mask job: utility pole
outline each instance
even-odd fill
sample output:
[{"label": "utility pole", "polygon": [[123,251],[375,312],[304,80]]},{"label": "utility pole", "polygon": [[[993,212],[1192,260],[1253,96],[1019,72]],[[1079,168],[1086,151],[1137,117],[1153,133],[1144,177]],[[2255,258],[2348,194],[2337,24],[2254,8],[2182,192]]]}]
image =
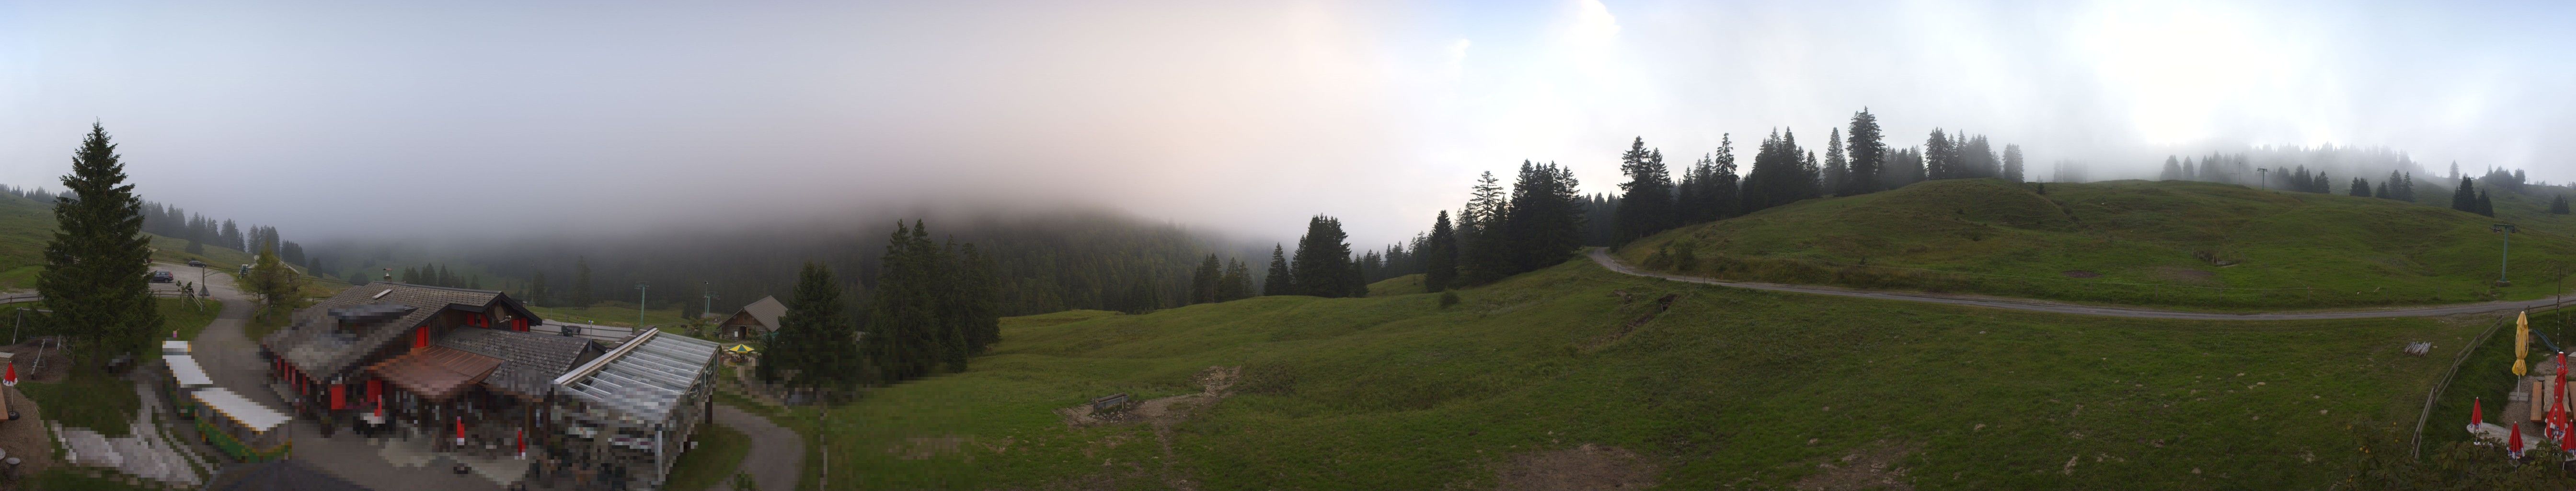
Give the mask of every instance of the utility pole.
[{"label": "utility pole", "polygon": [[2518,227],[2512,224],[2495,224],[2491,226],[2491,231],[2500,233],[2504,235],[2503,253],[2500,258],[2500,276],[2496,283],[2497,286],[2510,286],[2510,282],[2506,275],[2509,271],[2510,236],[2518,231]]},{"label": "utility pole", "polygon": [[2258,180],[2264,190],[2268,191],[2268,168],[2257,168],[2258,174]]},{"label": "utility pole", "polygon": [[706,281],[702,281],[702,290],[705,301],[705,305],[702,309],[701,314],[703,315],[712,313],[712,301],[715,297],[711,289],[711,283]]},{"label": "utility pole", "polygon": [[638,317],[637,328],[641,329],[645,327],[644,321],[645,317],[645,301],[649,286],[644,282],[639,282],[636,287],[639,292]]}]

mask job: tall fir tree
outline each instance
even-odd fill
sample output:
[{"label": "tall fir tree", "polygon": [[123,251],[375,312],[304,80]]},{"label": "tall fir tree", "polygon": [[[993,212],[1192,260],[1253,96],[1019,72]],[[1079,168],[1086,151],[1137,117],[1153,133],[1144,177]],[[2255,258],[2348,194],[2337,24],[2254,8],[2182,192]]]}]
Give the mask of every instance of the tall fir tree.
[{"label": "tall fir tree", "polygon": [[1745,176],[1741,196],[1743,204],[1740,212],[1750,213],[1817,196],[1817,181],[1810,155],[1798,147],[1792,131],[1780,131],[1773,134],[1763,141],[1749,173]]},{"label": "tall fir tree", "polygon": [[164,323],[148,285],[150,238],[142,233],[142,201],[132,191],[115,145],[99,123],[95,125],[75,152],[71,172],[59,178],[65,189],[53,206],[55,233],[44,249],[45,267],[37,274],[38,291],[52,310],[56,325],[69,326],[71,338],[80,344],[93,362],[103,362],[114,354],[140,352]]},{"label": "tall fir tree", "polygon": [[1940,128],[1934,128],[1927,138],[1924,148],[1924,162],[1926,170],[1926,180],[1952,179],[1961,177],[1956,160],[1954,140]]},{"label": "tall fir tree", "polygon": [[1193,304],[1217,302],[1219,297],[1218,292],[1223,273],[1223,267],[1221,262],[1215,254],[1208,254],[1193,272],[1191,280],[1191,297],[1189,303]]},{"label": "tall fir tree", "polygon": [[1447,290],[1458,278],[1457,260],[1456,233],[1447,211],[1443,210],[1436,215],[1435,223],[1423,247],[1416,252],[1423,257],[1424,269],[1424,284],[1426,292],[1437,292]]},{"label": "tall fir tree", "polygon": [[1842,189],[1836,190],[1839,195],[1856,195],[1876,192],[1884,188],[1883,172],[1887,150],[1884,144],[1881,129],[1874,116],[1865,108],[1852,116],[1845,137],[1850,169]]},{"label": "tall fir tree", "polygon": [[853,327],[846,316],[840,285],[828,267],[818,262],[806,262],[799,273],[798,280],[785,303],[787,310],[779,318],[780,325],[769,353],[765,355],[763,365],[776,364],[776,370],[791,370],[796,373],[784,380],[789,386],[811,389],[841,389],[860,381],[861,367],[857,340],[852,339]]},{"label": "tall fir tree", "polygon": [[930,375],[940,363],[951,357],[945,341],[929,276],[936,274],[925,260],[931,255],[922,249],[932,247],[924,233],[898,222],[881,257],[877,281],[869,303],[868,334],[862,338],[867,358],[873,362],[880,383],[892,383]]},{"label": "tall fir tree", "polygon": [[1306,233],[1299,238],[1300,247],[1294,251],[1293,261],[1290,266],[1293,277],[1293,288],[1299,294],[1330,298],[1350,296],[1352,283],[1357,281],[1357,272],[1353,265],[1350,246],[1338,219],[1328,216],[1318,215],[1310,218]]},{"label": "tall fir tree", "polygon": [[2560,194],[2553,198],[2552,202],[2549,209],[2549,213],[2563,215],[2570,214],[2570,206],[2568,198],[2565,194]]},{"label": "tall fir tree", "polygon": [[1295,287],[1293,272],[1281,246],[1274,243],[1274,250],[1268,267],[1261,295],[1290,295],[1297,294]]},{"label": "tall fir tree", "polygon": [[1829,130],[1828,148],[1821,172],[1822,194],[1832,194],[1842,189],[1844,182],[1848,178],[1849,170],[1840,128],[1836,127]]},{"label": "tall fir tree", "polygon": [[[2462,177],[2458,187],[2455,191],[2451,207],[2456,210],[2473,213],[2478,213],[2476,202],[2478,194],[2469,178]],[[2455,169],[2456,173],[2456,164],[2454,164]]]},{"label": "tall fir tree", "polygon": [[1696,179],[1700,184],[1701,221],[1726,219],[1738,215],[1742,205],[1741,178],[1731,144],[1731,134],[1721,134],[1721,146],[1704,158],[1707,163],[1701,176]]},{"label": "tall fir tree", "polygon": [[1647,150],[1640,137],[1632,141],[1630,149],[1622,154],[1620,170],[1629,180],[1618,185],[1623,193],[1620,199],[1621,205],[1616,211],[1614,245],[1656,233],[1671,227],[1675,217],[1673,206],[1673,184],[1659,150]]},{"label": "tall fir tree", "polygon": [[2476,202],[2476,213],[2493,218],[2495,214],[2490,196],[2486,191],[2482,190],[2477,193]]},{"label": "tall fir tree", "polygon": [[2024,157],[2021,147],[2017,144],[2007,144],[2004,149],[2003,158],[2002,178],[2008,182],[2017,183],[2026,182],[2025,171],[2026,171]]},{"label": "tall fir tree", "polygon": [[1516,180],[1502,229],[1511,265],[1503,277],[1559,264],[1570,257],[1582,247],[1581,232],[1586,219],[1585,200],[1577,191],[1578,183],[1570,169],[1553,163],[1535,164],[1525,161]]},{"label": "tall fir tree", "polygon": [[2352,196],[2361,197],[2368,197],[2372,196],[2372,188],[2365,179],[2356,177],[2352,179],[2348,188],[2348,194]]},{"label": "tall fir tree", "polygon": [[[1460,214],[1459,227],[1460,269],[1460,283],[1464,285],[1483,284],[1498,280],[1511,274],[1512,265],[1505,224],[1510,205],[1509,198],[1493,173],[1489,171],[1483,173],[1471,188],[1470,199]],[[1530,164],[1524,160],[1523,164],[1526,168]]]},{"label": "tall fir tree", "polygon": [[1229,260],[1224,272],[1221,277],[1218,291],[1219,301],[1232,301],[1251,297],[1253,291],[1248,266],[1238,258]]}]

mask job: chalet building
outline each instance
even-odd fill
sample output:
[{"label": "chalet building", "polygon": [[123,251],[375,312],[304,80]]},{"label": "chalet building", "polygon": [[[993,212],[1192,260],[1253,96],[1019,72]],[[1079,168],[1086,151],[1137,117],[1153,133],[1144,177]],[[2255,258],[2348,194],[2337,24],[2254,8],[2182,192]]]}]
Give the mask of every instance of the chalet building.
[{"label": "chalet building", "polygon": [[295,314],[290,326],[260,340],[274,372],[272,385],[300,416],[320,421],[326,435],[339,427],[382,436],[432,437],[437,451],[482,458],[505,458],[521,452],[561,469],[583,468],[648,488],[658,485],[705,415],[712,384],[715,343],[643,328],[613,341],[554,328],[502,292],[391,283],[372,283],[350,288]]},{"label": "chalet building", "polygon": [[719,331],[724,336],[737,339],[758,337],[777,330],[779,318],[787,311],[786,307],[773,296],[766,296],[761,299],[745,306],[736,313],[719,323]]}]

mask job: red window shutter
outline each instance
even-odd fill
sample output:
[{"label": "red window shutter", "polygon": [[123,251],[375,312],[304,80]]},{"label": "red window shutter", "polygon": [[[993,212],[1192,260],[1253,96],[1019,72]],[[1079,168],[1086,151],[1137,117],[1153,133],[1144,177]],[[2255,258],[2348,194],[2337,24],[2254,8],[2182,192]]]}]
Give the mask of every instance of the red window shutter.
[{"label": "red window shutter", "polygon": [[330,386],[331,408],[334,410],[342,410],[347,408],[345,393],[345,384],[333,384]]},{"label": "red window shutter", "polygon": [[429,327],[424,325],[417,328],[416,338],[414,345],[414,349],[425,348],[429,345]]},{"label": "red window shutter", "polygon": [[375,400],[380,398],[382,393],[382,379],[371,379],[367,381],[366,396],[368,400]]}]

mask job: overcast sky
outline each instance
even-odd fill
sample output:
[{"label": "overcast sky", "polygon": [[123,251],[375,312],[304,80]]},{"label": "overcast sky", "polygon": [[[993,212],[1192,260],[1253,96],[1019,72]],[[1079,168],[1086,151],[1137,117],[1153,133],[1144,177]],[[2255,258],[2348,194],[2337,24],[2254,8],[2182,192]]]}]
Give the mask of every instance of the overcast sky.
[{"label": "overcast sky", "polygon": [[2062,159],[2143,170],[2167,153],[2261,144],[2390,146],[2426,162],[2527,168],[2540,181],[2576,177],[2576,3],[2152,2],[1577,2],[1007,2],[590,4],[510,2],[127,3],[0,1],[0,182],[56,188],[80,135],[94,119],[114,133],[142,194],[210,214],[280,226],[290,237],[399,237],[698,225],[872,207],[1003,203],[1023,207],[1102,206],[1254,239],[1292,239],[1311,213],[1341,216],[1363,248],[1422,231],[1437,210],[1456,207],[1478,171],[1507,172],[1523,158],[1573,165],[1588,192],[1615,192],[1615,154],[1638,135],[1680,165],[1733,133],[1741,155],[1772,127],[1787,127],[1820,148],[1826,132],[1865,105],[1881,117],[1895,146],[1916,145],[1931,127],[1962,129],[2023,145],[2037,168]]}]

